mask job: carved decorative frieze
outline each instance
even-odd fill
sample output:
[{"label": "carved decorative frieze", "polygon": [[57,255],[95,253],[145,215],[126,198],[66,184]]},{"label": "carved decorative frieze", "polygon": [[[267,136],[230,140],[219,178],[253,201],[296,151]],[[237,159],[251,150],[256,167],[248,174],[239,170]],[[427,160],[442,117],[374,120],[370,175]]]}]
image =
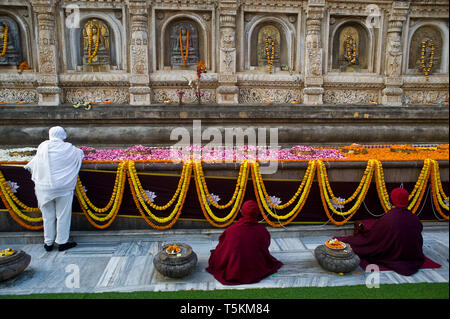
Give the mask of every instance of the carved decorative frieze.
[{"label": "carved decorative frieze", "polygon": [[437,104],[441,101],[448,101],[449,97],[449,93],[448,90],[421,90],[415,89],[417,90],[403,90],[403,100],[407,99],[413,104],[426,104],[428,103]]},{"label": "carved decorative frieze", "polygon": [[[25,89],[5,88],[0,88],[0,101],[8,103],[15,103],[21,100],[25,101],[27,103],[37,103],[38,101],[38,95],[36,91],[37,90],[29,89]],[[0,107],[1,109],[1,104]]]},{"label": "carved decorative frieze", "polygon": [[303,101],[303,94],[301,89],[299,88],[286,89],[282,88],[267,88],[253,87],[249,88],[245,87],[239,87],[239,103],[248,104],[260,104],[268,102],[277,103],[290,103],[295,100],[300,103]]},{"label": "carved decorative frieze", "polygon": [[94,87],[86,88],[83,87],[79,88],[64,88],[64,102],[73,104],[81,101],[86,102],[91,102],[102,103],[108,98],[112,103],[117,104],[125,104],[129,103],[129,94],[128,87],[111,87],[107,88],[103,87]]},{"label": "carved decorative frieze", "polygon": [[353,104],[351,103],[358,104],[368,104],[372,101],[374,102],[378,102],[379,90],[362,90],[348,89],[344,90],[334,89],[325,89],[323,96],[323,102],[326,104]]},{"label": "carved decorative frieze", "polygon": [[[153,88],[153,101],[156,103],[162,103],[166,100],[170,100],[177,104],[178,99],[177,90],[181,90],[185,92],[183,96],[183,103],[197,103],[197,99],[194,95],[194,91],[190,89],[186,89],[178,88],[179,89],[171,88]],[[201,89],[205,93],[201,98],[202,103],[207,104],[216,104],[216,90],[212,89]]]}]

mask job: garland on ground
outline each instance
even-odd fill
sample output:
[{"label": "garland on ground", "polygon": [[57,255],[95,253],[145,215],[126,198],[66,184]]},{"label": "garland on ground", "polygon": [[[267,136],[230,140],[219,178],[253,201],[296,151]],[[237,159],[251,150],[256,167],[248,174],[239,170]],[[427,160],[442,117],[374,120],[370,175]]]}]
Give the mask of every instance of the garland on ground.
[{"label": "garland on ground", "polygon": [[[308,166],[297,190],[293,196],[284,205],[278,205],[273,202],[267,192],[261,173],[259,163],[245,161],[241,163],[234,192],[230,200],[225,205],[220,205],[214,201],[208,189],[201,162],[185,162],[182,170],[177,188],[171,199],[165,205],[159,206],[149,200],[140,181],[133,161],[123,161],[119,163],[110,200],[106,206],[102,208],[96,207],[87,196],[79,177],[75,190],[81,209],[88,220],[94,227],[102,229],[107,228],[116,218],[123,198],[125,183],[127,178],[135,204],[142,216],[149,225],[157,229],[166,229],[171,227],[179,218],[189,187],[193,170],[197,194],[203,214],[210,224],[216,227],[226,227],[234,221],[241,206],[245,195],[250,169],[251,171],[254,190],[259,208],[266,222],[273,227],[280,227],[288,224],[295,219],[305,204],[312,186],[316,171],[323,207],[330,221],[337,225],[342,225],[348,222],[358,210],[365,198],[373,177],[375,178],[377,192],[383,209],[386,213],[392,208],[386,186],[382,164],[379,160],[369,160],[359,185],[350,197],[344,200],[338,200],[332,190],[325,165],[320,159],[309,161]],[[449,211],[449,198],[443,190],[438,161],[426,158],[418,179],[410,195],[408,209],[416,213],[421,203],[429,181],[431,185],[433,203],[440,215],[448,221],[449,217],[442,209]],[[43,229],[42,216],[31,217],[24,213],[40,213],[39,208],[30,207],[20,201],[12,191],[2,172],[0,170],[0,198],[13,219],[25,228],[32,230]],[[167,217],[159,217],[153,214],[148,206],[159,211],[166,211],[176,202],[175,206]],[[221,210],[232,207],[225,217],[218,217],[211,209],[210,205]],[[351,208],[346,211],[338,211],[334,206],[346,204],[357,199]],[[272,210],[283,210],[295,203],[294,207],[285,214],[277,214]],[[343,221],[338,221],[333,218],[334,214],[345,217]],[[107,222],[102,224],[97,222]]]}]

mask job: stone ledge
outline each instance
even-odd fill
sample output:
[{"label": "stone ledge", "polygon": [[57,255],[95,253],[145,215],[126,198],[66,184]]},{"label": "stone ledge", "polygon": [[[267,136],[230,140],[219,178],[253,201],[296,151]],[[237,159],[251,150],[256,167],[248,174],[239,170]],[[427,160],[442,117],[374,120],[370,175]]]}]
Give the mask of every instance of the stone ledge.
[{"label": "stone ledge", "polygon": [[[78,242],[89,242],[93,243],[97,242],[114,241],[126,242],[138,240],[173,240],[185,238],[186,236],[193,235],[207,239],[217,240],[225,229],[180,229],[158,230],[151,229],[147,230],[88,231],[71,231],[71,238]],[[336,236],[351,235],[353,232],[353,224],[341,226],[329,225],[300,225],[290,226],[283,228],[273,228],[267,227],[270,233],[272,238],[300,237],[323,236]],[[25,231],[23,232],[0,232],[0,244],[39,244],[43,242],[43,236],[42,231],[36,232]],[[424,227],[423,231],[431,232],[436,231],[436,232],[449,231],[449,227],[448,222],[423,222]]]}]

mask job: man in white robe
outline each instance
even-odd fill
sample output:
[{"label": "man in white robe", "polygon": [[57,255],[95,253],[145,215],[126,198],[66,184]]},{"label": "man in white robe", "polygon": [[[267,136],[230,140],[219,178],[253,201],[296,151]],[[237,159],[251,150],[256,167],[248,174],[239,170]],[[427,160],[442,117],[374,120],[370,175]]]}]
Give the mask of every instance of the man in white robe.
[{"label": "man in white robe", "polygon": [[67,137],[64,129],[58,125],[49,129],[49,139],[41,143],[38,148],[35,156],[24,168],[30,171],[33,180],[35,184],[35,193],[38,201],[38,205],[43,215],[44,233],[44,248],[48,251],[52,251],[54,243],[58,244],[58,250],[61,251],[77,246],[75,242],[69,242],[69,237],[72,212],[72,202],[78,174],[84,157],[84,151],[63,140]]}]

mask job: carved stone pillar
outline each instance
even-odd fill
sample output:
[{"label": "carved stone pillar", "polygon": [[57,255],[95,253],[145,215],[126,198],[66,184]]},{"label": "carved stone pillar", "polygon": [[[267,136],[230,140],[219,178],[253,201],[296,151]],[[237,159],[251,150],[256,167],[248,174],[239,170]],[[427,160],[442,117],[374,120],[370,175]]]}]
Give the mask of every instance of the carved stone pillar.
[{"label": "carved stone pillar", "polygon": [[56,16],[57,16],[55,8],[58,0],[31,0],[33,12],[36,16],[37,26],[37,36],[38,70],[37,81],[38,85],[37,90],[39,97],[38,101],[39,105],[58,105],[62,102],[61,95],[61,90],[58,85],[58,68],[56,30]]},{"label": "carved stone pillar", "polygon": [[131,42],[129,48],[131,70],[130,71],[130,86],[129,90],[130,96],[130,105],[146,105],[151,104],[151,90],[149,86],[149,69],[148,46],[148,11],[147,0],[128,0],[130,16]]},{"label": "carved stone pillar", "polygon": [[219,72],[218,76],[219,86],[217,89],[217,102],[224,104],[238,104],[239,90],[237,86],[236,65],[236,43],[235,39],[236,25],[236,17],[238,6],[238,0],[220,0],[219,9],[219,30],[220,34],[219,65]]},{"label": "carved stone pillar", "polygon": [[406,22],[409,6],[409,1],[394,1],[391,10],[389,11],[387,37],[387,41],[385,57],[385,87],[382,92],[382,104],[392,106],[402,106],[402,101],[403,89],[402,91],[403,80],[401,75],[402,65],[402,51],[401,38],[404,20]]},{"label": "carved stone pillar", "polygon": [[313,105],[323,104],[322,98],[324,90],[323,87],[322,60],[323,50],[321,40],[321,27],[323,15],[325,7],[325,0],[308,0],[307,14],[306,19],[305,57],[304,80],[304,99],[303,103]]}]

